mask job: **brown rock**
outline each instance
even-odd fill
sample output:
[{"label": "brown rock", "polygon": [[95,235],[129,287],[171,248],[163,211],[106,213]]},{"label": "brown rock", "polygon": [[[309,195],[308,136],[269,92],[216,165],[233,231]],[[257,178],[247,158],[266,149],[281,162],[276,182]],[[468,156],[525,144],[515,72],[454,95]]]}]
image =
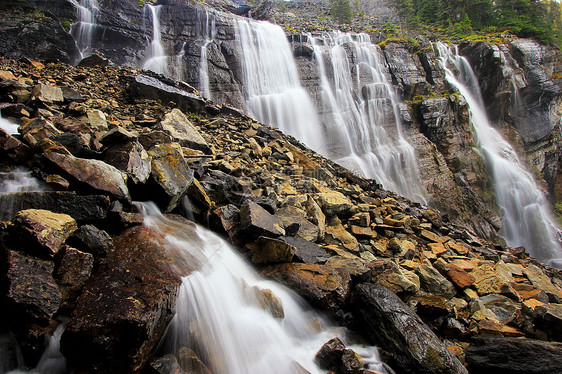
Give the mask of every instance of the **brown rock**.
[{"label": "brown rock", "polygon": [[474,284],[475,280],[473,276],[458,266],[453,264],[447,264],[448,271],[446,273],[447,278],[454,284],[458,287],[462,289],[469,287]]},{"label": "brown rock", "polygon": [[106,192],[118,198],[130,201],[130,196],[126,184],[127,176],[116,168],[99,160],[78,158],[70,155],[64,155],[53,152],[48,152],[43,155],[74,179],[87,185],[96,190]]},{"label": "brown rock", "polygon": [[[250,200],[246,200],[240,208],[240,215],[242,226],[246,231],[250,233],[250,236],[257,236],[262,234],[272,236],[281,236],[285,234],[285,231],[283,227],[283,222],[256,203]],[[251,238],[247,239],[251,241]]]},{"label": "brown rock", "polygon": [[80,251],[74,248],[65,246],[63,255],[56,269],[54,274],[61,291],[63,301],[71,305],[72,305],[74,300],[78,295],[90,276],[94,265],[94,258],[92,254]]},{"label": "brown rock", "polygon": [[296,250],[295,248],[286,242],[281,240],[261,236],[258,239],[256,249],[253,250],[252,255],[252,261],[256,264],[271,264],[276,263],[291,262]]},{"label": "brown rock", "polygon": [[70,216],[66,214],[54,213],[50,211],[37,209],[22,210],[18,212],[10,225],[8,230],[13,249],[17,248],[45,258],[52,258],[57,254],[62,245],[77,228],[76,221]]},{"label": "brown rock", "polygon": [[288,286],[315,306],[328,309],[329,311],[334,312],[343,307],[349,296],[351,281],[350,275],[347,271],[339,269],[334,269],[328,266],[313,264],[288,263],[271,267],[263,270],[261,275],[276,280]]},{"label": "brown rock", "polygon": [[52,275],[54,268],[53,262],[34,258],[16,251],[6,250],[6,263],[7,269],[5,275],[8,282],[8,287],[6,295],[8,303],[4,307],[6,312],[12,319],[21,321],[22,319],[29,324],[24,318],[30,318],[32,323],[33,321],[46,326],[53,315],[58,309],[61,301],[61,295]]}]

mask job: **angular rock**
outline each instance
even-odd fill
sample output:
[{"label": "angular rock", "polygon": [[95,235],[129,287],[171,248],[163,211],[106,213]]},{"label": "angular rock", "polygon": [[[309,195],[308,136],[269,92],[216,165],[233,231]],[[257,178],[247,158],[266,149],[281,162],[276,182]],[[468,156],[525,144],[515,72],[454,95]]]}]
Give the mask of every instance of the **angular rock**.
[{"label": "angular rock", "polygon": [[261,236],[258,239],[257,246],[252,253],[252,262],[256,264],[271,264],[276,263],[291,262],[296,249],[285,241]]},{"label": "angular rock", "polygon": [[348,271],[351,276],[360,276],[368,272],[369,270],[365,265],[365,261],[358,257],[354,256],[347,257],[339,256],[331,256],[324,265],[332,267],[336,269],[344,269]]},{"label": "angular rock", "polygon": [[55,213],[46,210],[34,209],[23,210],[18,212],[12,221],[8,229],[10,243],[13,248],[44,258],[53,258],[59,251],[62,245],[74,231],[78,228],[75,220],[67,214]]},{"label": "angular rock", "polygon": [[341,243],[344,247],[350,251],[357,251],[359,247],[359,243],[355,237],[344,228],[341,222],[337,216],[333,216],[329,218],[328,226],[326,228],[326,234],[330,236],[334,239]]},{"label": "angular rock", "polygon": [[180,367],[188,373],[193,374],[212,374],[212,372],[210,371],[196,354],[194,351],[186,347],[181,347],[178,351],[178,360]]},{"label": "angular rock", "polygon": [[87,114],[88,122],[91,128],[95,131],[107,131],[108,127],[107,120],[105,115],[101,110],[97,109],[94,109],[87,112]]},{"label": "angular rock", "polygon": [[205,100],[201,97],[190,92],[174,87],[155,78],[147,75],[137,75],[131,87],[132,92],[134,96],[147,99],[158,100],[162,102],[165,105],[171,102],[175,103],[181,111],[190,112],[195,112],[204,111],[205,105]]},{"label": "angular rock", "polygon": [[486,374],[521,374],[525,373],[548,374],[560,373],[560,369],[562,366],[562,343],[550,343],[528,339],[507,338],[499,337],[479,337],[474,339],[471,345],[465,349],[466,361],[471,372]]},{"label": "angular rock", "polygon": [[347,271],[339,269],[334,269],[324,265],[292,263],[286,263],[267,268],[262,271],[263,276],[280,282],[292,289],[312,304],[318,307],[327,309],[333,313],[344,306],[349,296],[350,290],[351,278]]},{"label": "angular rock", "polygon": [[104,157],[104,161],[122,171],[126,173],[134,183],[145,183],[150,176],[151,168],[151,158],[139,142],[136,141],[128,143],[116,145],[109,148],[106,152]]},{"label": "angular rock", "polygon": [[417,373],[469,373],[460,362],[443,344],[439,339],[421,320],[417,315],[394,294],[384,287],[367,284],[359,284],[354,291],[353,304],[364,324],[367,334],[371,335],[376,338],[382,349],[392,353],[395,363],[406,372],[410,372],[413,367]]},{"label": "angular rock", "polygon": [[351,202],[344,194],[337,192],[333,191],[319,194],[318,199],[323,211],[326,216],[331,216],[348,213],[352,206]]},{"label": "angular rock", "polygon": [[186,264],[185,258],[170,250],[166,251],[166,235],[171,234],[179,235],[192,241],[194,245],[202,245],[193,225],[182,219],[175,219],[175,223],[158,230],[142,226],[137,226],[127,230],[113,240],[115,245],[108,253],[106,265],[99,270],[87,283],[61,339],[61,350],[75,368],[92,372],[137,372],[144,366],[159,343],[169,322],[173,316],[176,296],[181,280],[180,276],[188,274],[188,267],[196,264]]},{"label": "angular rock", "polygon": [[342,341],[338,338],[333,338],[322,346],[315,356],[315,361],[320,368],[340,374],[358,374],[363,365],[361,358],[352,350],[346,348]]},{"label": "angular rock", "polygon": [[[194,178],[193,173],[182,155],[180,146],[176,144],[164,144],[154,146],[149,150],[149,154],[152,158],[151,167],[152,168],[151,175],[161,191],[158,196],[153,198],[164,207],[166,212],[173,210],[188,190]],[[156,191],[152,190],[148,193],[153,196]]]},{"label": "angular rock", "polygon": [[170,113],[166,114],[160,125],[163,131],[167,132],[172,137],[173,141],[177,142],[183,146],[204,151],[209,151],[209,146],[199,132],[181,111],[177,109],[173,109]]},{"label": "angular rock", "polygon": [[48,152],[43,155],[74,179],[87,185],[95,190],[109,193],[119,199],[123,199],[129,201],[131,200],[126,184],[127,177],[124,173],[100,160],[78,158],[73,156],[50,152]]},{"label": "angular rock", "polygon": [[545,292],[549,295],[551,295],[559,300],[562,299],[562,292],[559,288],[552,284],[551,280],[541,271],[541,269],[534,265],[531,265],[526,267],[523,271],[531,283]]},{"label": "angular rock", "polygon": [[470,274],[474,279],[474,285],[479,295],[483,296],[488,294],[495,293],[499,294],[506,290],[507,287],[509,287],[499,276],[492,265],[484,263],[474,269]]},{"label": "angular rock", "polygon": [[536,316],[533,322],[534,322],[536,326],[547,333],[550,339],[557,341],[562,341],[562,304],[547,304],[543,305],[540,305],[535,308]]},{"label": "angular rock", "polygon": [[72,305],[74,300],[78,295],[90,276],[94,265],[94,257],[89,253],[83,252],[71,247],[65,246],[62,257],[55,270],[54,274],[60,289],[63,301]]},{"label": "angular rock", "polygon": [[19,164],[23,163],[26,158],[30,152],[29,147],[13,136],[9,134],[0,128],[0,154],[5,155]]},{"label": "angular rock", "polygon": [[54,87],[43,83],[39,83],[33,88],[32,95],[35,98],[47,103],[63,102],[64,98],[62,90],[60,87]]},{"label": "angular rock", "polygon": [[444,277],[427,261],[418,266],[415,270],[415,273],[419,276],[420,280],[421,288],[426,291],[433,294],[438,295],[445,297],[449,299],[456,295],[456,290],[452,283],[450,282]]},{"label": "angular rock", "polygon": [[[417,284],[404,275],[404,271],[392,261],[386,261],[380,260],[378,261],[373,261],[367,265],[371,271],[370,278],[365,277],[365,280],[369,280],[373,283],[387,288],[394,293],[406,293],[413,294],[420,290],[419,279],[417,280]],[[417,276],[413,273],[411,274],[417,278]]]},{"label": "angular rock", "polygon": [[98,53],[96,53],[91,55],[80,60],[80,61],[77,66],[84,67],[104,67],[109,65],[110,64],[110,60],[106,58],[102,55]]},{"label": "angular rock", "polygon": [[328,259],[329,255],[325,250],[316,244],[299,237],[285,237],[287,236],[279,238],[295,248],[294,258],[297,262],[301,262],[310,264],[321,263],[325,262]]},{"label": "angular rock", "polygon": [[283,307],[282,300],[278,297],[269,289],[261,289],[256,286],[251,289],[256,292],[255,293],[259,307],[270,312],[275,318],[284,319],[285,315]]},{"label": "angular rock", "polygon": [[105,257],[108,251],[113,245],[113,241],[110,235],[106,232],[97,228],[96,226],[90,225],[82,225],[75,235],[81,248],[90,253],[96,258]]},{"label": "angular rock", "polygon": [[100,139],[100,142],[105,146],[119,145],[125,143],[131,142],[135,140],[135,135],[120,126],[117,126],[106,132]]},{"label": "angular rock", "polygon": [[189,374],[183,370],[180,366],[175,356],[171,354],[168,354],[164,356],[153,360],[150,364],[151,368],[158,374]]},{"label": "angular rock", "polygon": [[19,127],[19,131],[27,144],[32,147],[38,146],[41,141],[42,140],[56,135],[60,135],[61,133],[52,123],[42,118],[37,118],[32,121],[26,124]]},{"label": "angular rock", "polygon": [[453,264],[447,264],[447,268],[446,275],[449,280],[458,287],[462,289],[469,287],[475,282],[474,277],[468,273],[458,266]]},{"label": "angular rock", "polygon": [[319,227],[315,225],[306,219],[306,215],[305,211],[294,206],[288,206],[279,209],[276,211],[275,216],[280,219],[285,227],[289,227],[293,224],[298,224],[298,230],[295,236],[297,236],[311,242],[315,242],[318,240],[320,233]]},{"label": "angular rock", "polygon": [[2,200],[4,207],[11,206],[13,209],[0,209],[0,220],[8,220],[12,218],[14,211],[34,208],[52,211],[52,212],[68,214],[78,222],[82,222],[105,221],[110,203],[108,196],[94,195],[82,195],[78,196],[75,192],[23,192],[21,193],[7,193],[2,195]]},{"label": "angular rock", "polygon": [[240,216],[243,229],[248,232],[251,237],[262,234],[275,237],[285,235],[285,231],[282,222],[276,217],[256,203],[250,200],[246,200],[242,205],[240,209]]},{"label": "angular rock", "polygon": [[61,302],[61,296],[58,288],[52,275],[54,268],[54,262],[34,258],[16,251],[7,250],[5,254],[6,257],[5,261],[7,268],[5,275],[7,282],[7,294],[6,292],[7,305],[5,305],[6,311],[14,320],[24,320],[29,317],[33,322],[46,326],[53,315],[58,309]]}]

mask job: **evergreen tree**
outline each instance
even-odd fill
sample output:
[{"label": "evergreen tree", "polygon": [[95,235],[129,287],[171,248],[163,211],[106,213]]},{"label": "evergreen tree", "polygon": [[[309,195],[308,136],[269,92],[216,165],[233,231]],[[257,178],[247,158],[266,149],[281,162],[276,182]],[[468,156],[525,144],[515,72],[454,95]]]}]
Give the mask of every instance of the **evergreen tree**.
[{"label": "evergreen tree", "polygon": [[330,0],[330,14],[337,22],[350,24],[352,21],[352,11],[351,6],[349,0]]}]

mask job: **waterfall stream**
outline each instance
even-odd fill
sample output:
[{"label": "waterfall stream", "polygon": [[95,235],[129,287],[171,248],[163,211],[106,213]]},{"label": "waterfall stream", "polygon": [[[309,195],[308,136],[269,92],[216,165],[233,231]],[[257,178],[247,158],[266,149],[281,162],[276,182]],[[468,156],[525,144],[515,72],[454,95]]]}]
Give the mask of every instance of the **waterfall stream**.
[{"label": "waterfall stream", "polygon": [[203,12],[198,10],[197,17],[198,33],[202,40],[200,55],[199,80],[199,89],[201,96],[212,100],[212,93],[209,85],[208,64],[207,49],[211,43],[213,43],[216,36],[216,28],[214,16],[209,14],[209,10],[205,9],[204,14],[204,22],[202,15]]},{"label": "waterfall stream", "polygon": [[18,131],[19,125],[13,123],[8,120],[1,117],[0,118],[0,128],[4,130],[7,134],[13,135],[18,134]]},{"label": "waterfall stream", "polygon": [[157,73],[167,75],[168,73],[168,57],[163,46],[161,38],[161,28],[159,16],[161,5],[149,5],[147,6],[151,13],[152,23],[152,39],[150,44],[150,48],[147,52],[146,59],[142,67],[144,69],[153,71]]},{"label": "waterfall stream", "polygon": [[546,198],[534,180],[531,174],[525,170],[518,158],[515,151],[490,124],[486,114],[477,79],[467,60],[458,54],[458,47],[452,48],[442,43],[437,43],[441,64],[445,71],[447,81],[462,94],[468,103],[470,114],[478,149],[486,164],[488,172],[493,182],[495,194],[501,211],[503,227],[502,234],[510,246],[516,247],[521,246],[525,247],[530,255],[550,265],[562,268],[562,250],[560,242],[561,233],[550,214]]},{"label": "waterfall stream", "polygon": [[[324,343],[336,336],[346,341],[345,332],[342,328],[328,327],[327,322],[307,307],[302,300],[290,291],[276,283],[262,279],[256,273],[227,242],[211,232],[193,223],[179,231],[185,233],[185,237],[176,235],[167,237],[169,245],[177,251],[183,251],[188,262],[195,265],[195,271],[184,277],[177,299],[176,314],[166,334],[165,343],[166,351],[177,355],[181,347],[192,349],[213,373],[235,374],[266,373],[292,374],[304,369],[311,373],[324,373],[312,362],[316,353]],[[146,213],[145,224],[156,230],[167,225],[179,224],[165,217],[152,205],[144,205]],[[376,347],[350,346],[362,356],[371,369],[383,373],[387,372],[379,360]],[[269,307],[259,303],[263,294],[273,294]]]},{"label": "waterfall stream", "polygon": [[98,0],[80,0],[80,3],[76,0],[70,0],[72,4],[76,7],[78,20],[72,24],[70,32],[76,42],[80,55],[78,61],[92,54],[92,39],[93,33],[97,26],[97,20],[100,14],[99,5]]},{"label": "waterfall stream", "polygon": [[329,144],[324,153],[339,163],[382,184],[384,188],[397,192],[416,201],[425,201],[414,148],[402,135],[402,125],[399,112],[399,100],[393,87],[382,50],[371,42],[370,37],[365,34],[350,34],[334,31],[319,37],[308,36],[309,40],[313,47],[321,82],[322,117],[324,125],[324,137]]}]

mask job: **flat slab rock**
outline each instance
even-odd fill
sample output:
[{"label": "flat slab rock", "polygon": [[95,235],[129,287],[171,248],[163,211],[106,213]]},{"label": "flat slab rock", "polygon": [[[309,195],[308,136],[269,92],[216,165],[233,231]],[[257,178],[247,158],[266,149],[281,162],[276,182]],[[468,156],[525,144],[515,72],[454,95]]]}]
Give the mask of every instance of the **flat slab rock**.
[{"label": "flat slab rock", "polygon": [[357,286],[354,293],[353,302],[358,316],[362,317],[364,327],[367,334],[375,337],[383,349],[393,354],[395,363],[405,372],[410,372],[413,367],[416,373],[444,373],[456,374],[468,372],[458,359],[447,349],[439,339],[419,317],[393,293],[385,287],[366,283]]},{"label": "flat slab rock", "polygon": [[67,326],[61,341],[61,349],[65,356],[73,358],[71,364],[82,370],[113,373],[138,372],[144,366],[164,334],[165,329],[173,316],[177,290],[181,283],[180,275],[176,267],[179,261],[173,251],[165,250],[166,235],[180,228],[183,235],[190,230],[194,233],[193,225],[183,225],[185,220],[177,218],[181,224],[164,230],[156,230],[140,225],[129,229],[114,239],[114,247],[108,248],[107,263],[87,283]]},{"label": "flat slab rock", "polygon": [[488,336],[490,337],[477,337],[470,346],[465,350],[468,367],[471,372],[482,374],[526,374],[530,373],[543,374],[551,374],[560,373],[562,369],[562,343],[552,343],[528,339],[524,339]]}]

